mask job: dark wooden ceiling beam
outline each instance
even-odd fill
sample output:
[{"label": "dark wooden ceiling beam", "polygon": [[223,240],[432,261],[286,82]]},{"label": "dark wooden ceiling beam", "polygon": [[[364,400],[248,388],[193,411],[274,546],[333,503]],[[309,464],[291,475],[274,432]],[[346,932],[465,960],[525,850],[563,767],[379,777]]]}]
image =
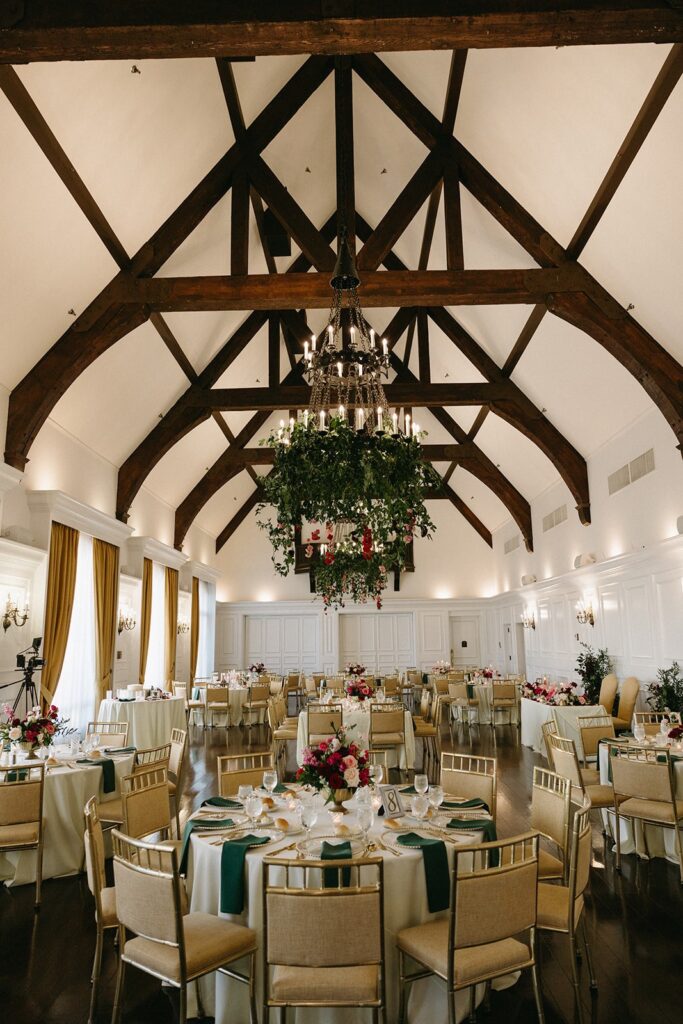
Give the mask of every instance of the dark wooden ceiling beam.
[{"label": "dark wooden ceiling beam", "polygon": [[[33,441],[58,400],[85,369],[113,344],[147,319],[150,311],[141,306],[137,309],[121,311],[117,309],[115,295],[124,276],[156,273],[175,250],[230,188],[234,172],[242,160],[242,142],[231,147],[178,207],[131,259],[127,270],[120,271],[13,390],[10,396],[6,438],[5,461],[23,471]],[[331,61],[320,57],[312,57],[307,60],[256,118],[244,133],[251,150],[260,151],[266,147],[331,71]]]},{"label": "dark wooden ceiling beam", "polygon": [[418,356],[419,362],[419,378],[422,383],[428,384],[431,380],[430,348],[429,347],[429,323],[426,311],[420,308],[417,315]]},{"label": "dark wooden ceiling beam", "polygon": [[262,0],[257,13],[252,2],[225,4],[224,0],[196,0],[191,4],[178,0],[100,0],[95,4],[76,4],[71,0],[34,0],[26,5],[5,3],[0,38],[0,61],[11,63],[34,61],[127,59],[133,54],[138,59],[202,57],[236,57],[312,53],[356,53],[410,50],[675,42],[683,40],[683,18],[674,5],[656,0],[603,0],[598,4],[580,0],[514,0],[510,3],[486,2],[460,4],[456,10],[448,0],[410,0],[388,7],[382,0],[366,0],[362,7],[346,2],[332,4],[300,0],[283,5],[280,0]]},{"label": "dark wooden ceiling beam", "polygon": [[[480,405],[487,402],[494,404],[506,402],[514,403],[513,393],[514,385],[508,381],[497,383],[445,383],[433,384],[391,383],[384,386],[387,399],[391,406],[413,405],[426,407],[439,406]],[[302,409],[310,405],[311,389],[308,385],[294,387],[256,387],[200,389],[196,388],[189,391],[186,402],[189,407],[239,411],[263,409],[275,410]]]},{"label": "dark wooden ceiling beam", "polygon": [[245,276],[249,273],[249,234],[250,184],[245,169],[240,169],[234,174],[231,192],[230,251],[230,275]]},{"label": "dark wooden ceiling beam", "polygon": [[275,313],[271,313],[268,319],[268,385],[272,388],[278,387],[280,382],[280,323],[279,316]]},{"label": "dark wooden ceiling beam", "polygon": [[[359,296],[364,307],[437,307],[449,305],[510,304],[534,304],[545,300],[548,294],[581,290],[585,283],[575,264],[567,263],[558,268],[446,271],[367,271],[363,273]],[[320,273],[290,274],[286,277],[270,275],[169,277],[137,278],[122,282],[117,292],[117,303],[163,311],[285,309],[328,309],[330,304],[329,272]],[[318,244],[316,258],[320,264],[324,261]]]},{"label": "dark wooden ceiling beam", "polygon": [[335,130],[336,176],[338,231],[338,237],[343,227],[347,230],[349,247],[352,253],[356,251],[355,219],[356,200],[355,195],[354,127],[353,120],[353,79],[350,59],[345,56],[335,58]]}]

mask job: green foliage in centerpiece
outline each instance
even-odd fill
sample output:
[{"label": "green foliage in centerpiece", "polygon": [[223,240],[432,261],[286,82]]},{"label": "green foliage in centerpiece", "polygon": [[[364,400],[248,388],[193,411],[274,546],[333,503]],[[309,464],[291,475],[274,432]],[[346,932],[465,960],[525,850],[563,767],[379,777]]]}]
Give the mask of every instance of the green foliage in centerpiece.
[{"label": "green foliage in centerpiece", "polygon": [[[314,570],[317,589],[326,605],[343,605],[345,597],[361,603],[372,598],[379,606],[389,571],[402,568],[414,536],[430,537],[435,528],[424,503],[425,491],[440,487],[441,479],[433,468],[422,460],[418,438],[354,430],[344,418],[333,417],[327,431],[319,431],[313,422],[296,424],[285,432],[274,432],[262,442],[275,448],[274,470],[263,480],[265,497],[258,509],[258,525],[267,532],[273,548],[273,562],[277,573],[287,576],[295,563],[295,543],[310,540],[327,544],[327,551]],[[342,544],[334,543],[334,523],[349,525],[349,533]],[[299,535],[303,521],[321,525],[309,539]]]},{"label": "green foliage in centerpiece", "polygon": [[646,699],[653,711],[674,711],[679,712],[683,711],[683,673],[678,663],[673,660],[672,667],[665,669],[659,669],[657,675],[658,681],[649,684],[648,689],[650,696]]},{"label": "green foliage in centerpiece", "polygon": [[584,648],[577,658],[577,671],[581,678],[589,704],[595,706],[598,702],[602,679],[612,671],[612,660],[608,653],[607,649],[599,649],[596,653],[587,642],[580,641],[580,646]]}]

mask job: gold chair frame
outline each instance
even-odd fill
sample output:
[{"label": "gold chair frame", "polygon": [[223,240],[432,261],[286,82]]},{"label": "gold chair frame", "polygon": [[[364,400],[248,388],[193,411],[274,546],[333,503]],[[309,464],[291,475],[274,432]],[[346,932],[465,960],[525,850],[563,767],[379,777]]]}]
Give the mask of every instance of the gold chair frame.
[{"label": "gold chair frame", "polygon": [[[0,798],[0,851],[4,853],[9,852],[23,852],[29,850],[37,850],[35,909],[39,910],[41,899],[44,838],[44,821],[43,817],[45,768],[43,763],[25,763],[12,766],[0,766],[0,794],[11,787],[32,788],[38,786],[38,817],[34,819],[16,821],[17,813],[4,812]],[[27,825],[37,823],[38,836],[36,841],[3,841],[1,837],[3,827],[10,827],[14,825]],[[22,799],[21,807],[26,803]],[[5,820],[6,817],[14,820]],[[9,777],[13,774],[14,778]]]}]

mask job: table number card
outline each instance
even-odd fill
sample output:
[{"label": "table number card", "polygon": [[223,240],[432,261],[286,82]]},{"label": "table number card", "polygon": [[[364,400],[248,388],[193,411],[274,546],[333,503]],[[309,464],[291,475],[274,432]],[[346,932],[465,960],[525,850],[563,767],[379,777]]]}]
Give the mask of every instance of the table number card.
[{"label": "table number card", "polygon": [[394,785],[379,785],[379,789],[382,799],[386,818],[396,818],[405,814],[405,810],[398,787]]}]

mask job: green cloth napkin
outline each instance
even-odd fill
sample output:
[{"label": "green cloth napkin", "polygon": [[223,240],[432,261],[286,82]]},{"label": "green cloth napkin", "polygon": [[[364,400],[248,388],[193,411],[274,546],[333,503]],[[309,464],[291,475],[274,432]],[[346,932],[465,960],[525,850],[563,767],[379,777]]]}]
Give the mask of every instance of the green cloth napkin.
[{"label": "green cloth napkin", "polygon": [[24,781],[28,778],[29,774],[29,769],[18,769],[20,770],[10,771],[8,774],[7,778],[9,782]]},{"label": "green cloth napkin", "polygon": [[200,689],[199,687],[195,687],[192,691],[192,699],[195,700],[199,700],[200,698]]},{"label": "green cloth napkin", "polygon": [[[495,823],[491,820],[487,819],[479,820],[471,820],[452,819],[447,826],[448,829],[459,830],[482,830],[485,842],[495,842],[497,839],[497,833]],[[492,849],[489,854],[489,864],[493,867],[498,867],[500,860],[499,849]]]},{"label": "green cloth napkin", "polygon": [[[321,860],[348,859],[352,858],[352,850],[350,841],[347,840],[336,844],[332,844],[323,840],[320,857]],[[339,887],[339,869],[325,869],[323,872],[323,882],[325,887]],[[350,868],[344,868],[342,871],[342,885],[346,887],[350,885]]]},{"label": "green cloth napkin", "polygon": [[242,809],[242,804],[238,801],[218,796],[205,799],[201,805],[202,807],[211,806],[229,809]]},{"label": "green cloth napkin", "polygon": [[114,762],[110,759],[101,757],[96,759],[84,758],[78,760],[77,764],[97,765],[101,767],[103,772],[103,793],[109,793],[114,792],[116,788],[116,779]]},{"label": "green cloth napkin", "polygon": [[450,810],[459,809],[480,809],[484,810],[488,813],[490,810],[488,805],[480,798],[472,798],[464,801],[448,801],[444,800],[441,805],[442,808]]},{"label": "green cloth napkin", "polygon": [[411,786],[402,789],[399,791],[403,794],[416,794],[416,792],[415,788],[412,784]]},{"label": "green cloth napkin", "polygon": [[290,792],[290,788],[282,782],[278,782],[274,790],[274,793],[283,793]]},{"label": "green cloth napkin", "polygon": [[473,699],[475,695],[474,690],[474,684],[468,682],[466,685],[467,691],[467,695],[468,699]]},{"label": "green cloth napkin", "polygon": [[422,851],[429,911],[433,913],[449,908],[450,892],[450,883],[448,861],[445,844],[442,840],[423,837],[414,832],[408,832],[398,836],[397,841],[400,845],[411,848],[418,848]]},{"label": "green cloth napkin", "polygon": [[220,909],[221,913],[236,914],[241,914],[244,906],[244,864],[247,848],[263,845],[269,841],[269,836],[256,836],[251,833],[240,838],[224,842],[222,846],[221,865],[221,876]]},{"label": "green cloth napkin", "polygon": [[106,753],[111,754],[118,754],[135,753],[137,750],[136,746],[132,745],[131,746],[115,747],[105,747],[104,749]]},{"label": "green cloth napkin", "polygon": [[214,829],[219,830],[231,827],[235,824],[231,818],[210,820],[200,819],[195,819],[187,821],[183,834],[183,842],[179,859],[179,873],[184,874],[187,868],[187,862],[190,846],[190,838],[193,832],[197,830],[209,830]]}]

